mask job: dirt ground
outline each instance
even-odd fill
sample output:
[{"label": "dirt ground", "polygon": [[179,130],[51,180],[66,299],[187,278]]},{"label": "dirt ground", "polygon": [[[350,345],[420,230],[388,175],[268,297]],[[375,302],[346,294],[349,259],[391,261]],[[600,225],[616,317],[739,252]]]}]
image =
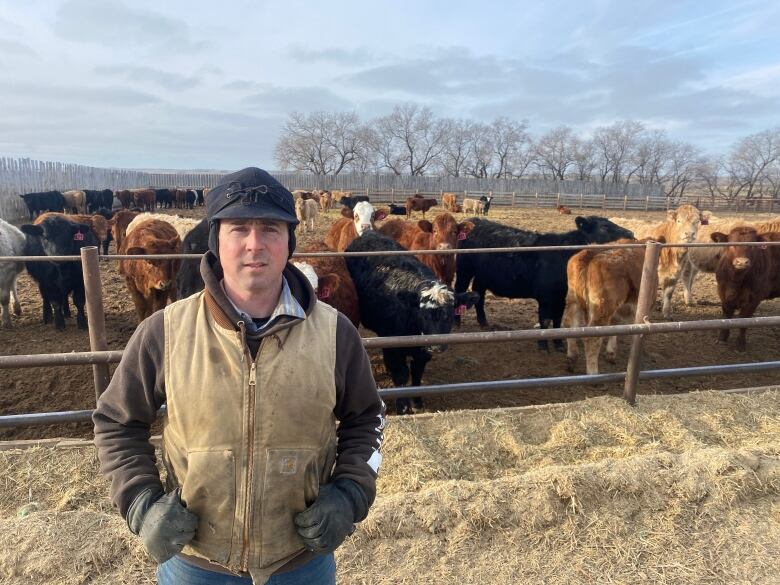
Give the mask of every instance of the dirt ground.
[{"label": "dirt ground", "polygon": [[[426,369],[423,384],[429,384],[567,375],[564,352],[538,352],[535,341],[451,346],[447,352],[435,356]],[[0,414],[10,414],[89,409],[94,407],[95,400],[91,366],[0,369]],[[643,365],[647,369],[754,362],[779,359],[780,351],[780,332],[776,329],[754,329],[748,333],[748,347],[746,353],[738,353],[732,344],[717,345],[714,332],[682,333],[650,336],[645,340],[648,356]],[[4,355],[30,354],[89,350],[88,332],[77,330],[73,319],[68,320],[65,332],[56,332],[52,325],[42,325],[39,293],[25,272],[18,281],[23,310],[22,317],[13,317],[14,329],[0,331],[0,352]],[[562,388],[446,395],[427,399],[426,412],[459,409],[478,409],[573,401],[606,394],[618,395],[623,391],[620,383],[600,386],[574,385]],[[108,344],[110,349],[122,349],[136,327],[136,317],[116,261],[101,261],[101,269]],[[640,382],[639,394],[677,393],[700,389],[717,389],[769,385],[779,380],[776,371],[736,376],[716,376]],[[490,210],[490,219],[511,225],[541,231],[565,231],[573,228],[575,215],[561,216],[553,210],[515,209],[496,207]],[[489,323],[499,329],[530,329],[536,322],[536,301],[502,299],[488,295],[486,309]],[[674,298],[674,318],[685,321],[721,317],[713,275],[700,275],[694,288],[700,303],[694,307],[684,306],[679,286]],[[91,424],[71,424],[22,428],[0,431],[0,439],[91,436]],[[320,216],[316,231],[298,235],[299,248],[323,238],[328,228],[339,216],[336,210]],[[371,359],[379,387],[391,387],[392,383],[383,366],[380,351],[371,351]],[[625,370],[629,344],[627,340],[621,340],[616,365],[601,361],[602,372]],[[780,298],[761,304],[755,316],[780,315]],[[663,213],[609,212],[611,216],[662,219]],[[479,331],[473,309],[464,318],[462,332]],[[202,217],[205,212],[201,209],[177,211],[181,216]],[[651,320],[662,321],[661,313],[655,310]],[[584,365],[581,359],[576,373],[584,373]],[[435,208],[428,214],[440,212],[441,208]]]}]

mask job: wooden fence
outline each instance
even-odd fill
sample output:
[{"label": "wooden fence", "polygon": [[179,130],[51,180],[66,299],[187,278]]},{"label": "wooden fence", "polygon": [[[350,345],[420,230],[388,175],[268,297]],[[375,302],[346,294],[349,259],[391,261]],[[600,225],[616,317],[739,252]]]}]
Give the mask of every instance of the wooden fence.
[{"label": "wooden fence", "polygon": [[[464,198],[493,194],[493,205],[532,208],[553,208],[559,204],[580,210],[591,209],[634,211],[664,210],[676,206],[664,198],[660,185],[624,184],[534,179],[480,179],[468,177],[400,176],[384,173],[348,173],[335,176],[322,176],[301,172],[279,171],[272,174],[290,189],[340,189],[368,195],[374,202],[402,204],[409,195],[416,193],[438,198],[444,192],[455,192],[460,202]],[[0,158],[0,218],[10,221],[20,221],[27,217],[27,210],[19,194],[36,191],[79,189],[120,189],[149,186],[162,187],[213,187],[227,171],[130,170],[92,167],[74,164],[33,160],[26,158]],[[714,202],[689,195],[684,202],[696,203],[702,209],[737,212],[780,212],[780,200],[762,199],[749,202],[743,200]]]}]

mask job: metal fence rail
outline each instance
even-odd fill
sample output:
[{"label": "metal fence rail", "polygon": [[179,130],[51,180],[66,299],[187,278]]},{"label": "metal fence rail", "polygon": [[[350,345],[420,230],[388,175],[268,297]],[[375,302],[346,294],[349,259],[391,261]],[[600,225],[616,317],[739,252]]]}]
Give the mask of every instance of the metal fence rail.
[{"label": "metal fence rail", "polygon": [[[729,373],[776,369],[779,362],[767,362],[721,366],[705,366],[667,370],[641,371],[641,348],[644,335],[658,333],[780,326],[780,317],[763,317],[664,323],[651,323],[647,320],[657,287],[658,261],[662,247],[722,247],[730,244],[662,244],[650,241],[644,244],[620,244],[530,247],[435,251],[392,251],[345,253],[316,253],[311,256],[364,256],[417,255],[421,253],[495,253],[534,252],[613,248],[645,248],[645,258],[634,324],[612,326],[523,330],[504,332],[465,333],[431,336],[366,338],[362,341],[367,349],[457,343],[475,343],[632,335],[633,340],[626,372],[591,376],[571,376],[490,382],[451,384],[414,388],[408,387],[383,390],[383,395],[396,396],[426,393],[501,388],[508,385],[513,388],[581,383],[585,384],[624,381],[624,398],[634,405],[638,380],[657,377],[701,375],[713,373]],[[13,356],[0,356],[0,368],[54,366],[93,364],[96,398],[104,391],[108,383],[108,364],[121,360],[122,351],[107,351],[103,307],[97,247],[84,247],[80,257],[30,257],[30,261],[82,261],[85,284],[91,352]],[[68,413],[55,413],[51,419],[44,413],[0,417],[0,427],[33,424],[52,424],[52,421],[71,422],[70,416],[87,421],[89,411],[75,411]],[[148,259],[148,256],[103,256],[103,260]],[[160,258],[199,258],[198,254],[156,256]],[[780,245],[780,242],[754,242],[747,245]],[[0,261],[7,259],[19,261],[20,257],[0,257]]]}]

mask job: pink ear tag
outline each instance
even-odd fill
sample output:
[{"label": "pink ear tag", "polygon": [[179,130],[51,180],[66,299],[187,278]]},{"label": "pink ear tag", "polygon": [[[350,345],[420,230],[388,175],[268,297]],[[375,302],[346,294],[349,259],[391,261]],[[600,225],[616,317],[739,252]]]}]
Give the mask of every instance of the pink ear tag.
[{"label": "pink ear tag", "polygon": [[457,316],[461,316],[465,314],[466,310],[466,305],[461,304],[455,308],[454,313]]},{"label": "pink ear tag", "polygon": [[318,295],[317,295],[319,299],[325,299],[329,298],[330,294],[330,292],[329,287],[323,287],[319,290]]},{"label": "pink ear tag", "polygon": [[457,238],[459,242],[460,241],[467,239],[467,233],[463,231],[459,231]]},{"label": "pink ear tag", "polygon": [[83,241],[85,237],[84,234],[79,231],[75,233],[73,238],[75,242],[76,241]]}]

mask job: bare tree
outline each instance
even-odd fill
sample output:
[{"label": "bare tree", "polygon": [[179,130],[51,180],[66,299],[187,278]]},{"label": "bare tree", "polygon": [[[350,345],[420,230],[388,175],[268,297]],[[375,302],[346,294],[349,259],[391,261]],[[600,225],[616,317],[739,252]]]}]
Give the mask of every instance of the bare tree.
[{"label": "bare tree", "polygon": [[676,204],[682,199],[687,188],[695,182],[699,170],[703,162],[699,149],[691,144],[681,141],[677,142],[666,142],[664,149],[666,160],[661,168],[656,171],[656,178],[663,186],[665,196],[671,203]]},{"label": "bare tree", "polygon": [[491,124],[492,143],[495,167],[491,175],[495,178],[510,178],[515,175],[512,163],[517,161],[522,148],[528,143],[529,139],[527,132],[528,123],[524,120],[520,122],[504,117],[500,117]]},{"label": "bare tree", "polygon": [[668,164],[673,144],[667,139],[664,130],[655,130],[639,138],[629,157],[625,179],[626,184],[634,177],[640,184],[650,184],[662,182],[663,169]]},{"label": "bare tree", "polygon": [[468,160],[470,153],[473,123],[466,120],[450,120],[448,124],[448,132],[445,141],[445,146],[439,161],[439,165],[444,174],[454,177],[459,177],[466,173],[467,160]]},{"label": "bare tree", "polygon": [[738,142],[733,149],[728,159],[728,172],[731,178],[740,185],[745,192],[745,199],[751,199],[762,194],[761,187],[767,178],[767,173],[780,158],[780,129],[765,131],[745,137]]},{"label": "bare tree", "polygon": [[395,107],[390,115],[377,119],[374,125],[375,139],[374,146],[383,165],[399,175],[405,170],[412,176],[423,175],[430,167],[435,165],[445,148],[449,125],[449,120],[437,119],[429,107],[421,107],[415,104],[406,104]]},{"label": "bare tree", "polygon": [[597,166],[596,147],[592,140],[580,139],[575,137],[573,140],[573,162],[574,176],[577,180],[584,181],[591,181],[594,170]]},{"label": "bare tree", "polygon": [[609,181],[613,183],[619,183],[623,181],[628,169],[631,157],[640,137],[644,131],[643,125],[639,122],[628,120],[616,122],[610,126],[598,128],[594,134],[593,141],[599,157],[598,166],[602,182]]},{"label": "bare tree", "polygon": [[315,112],[307,115],[295,111],[289,117],[282,130],[282,134],[275,148],[275,157],[281,168],[309,171],[319,175],[338,174],[350,165],[365,146],[358,116],[354,113]]},{"label": "bare tree", "polygon": [[571,129],[566,126],[560,126],[551,130],[536,141],[534,148],[537,166],[544,176],[548,173],[555,179],[564,180],[567,170],[575,163],[575,138]]},{"label": "bare tree", "polygon": [[488,178],[493,158],[493,145],[491,128],[484,124],[476,123],[471,125],[469,136],[469,151],[466,163],[467,174],[477,178]]}]

